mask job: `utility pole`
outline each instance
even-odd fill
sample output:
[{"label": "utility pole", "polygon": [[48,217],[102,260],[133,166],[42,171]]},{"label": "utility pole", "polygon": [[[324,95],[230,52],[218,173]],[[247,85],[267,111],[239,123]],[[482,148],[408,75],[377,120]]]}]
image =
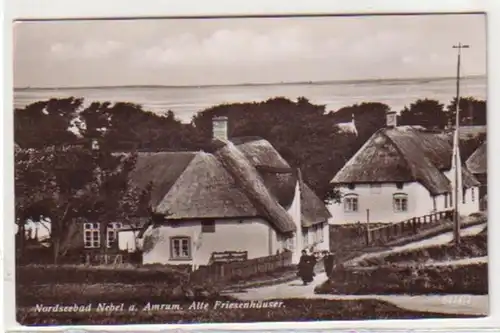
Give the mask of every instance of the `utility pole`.
[{"label": "utility pole", "polygon": [[452,155],[454,160],[452,162],[454,165],[454,188],[454,223],[454,227],[453,231],[454,237],[454,242],[457,247],[460,243],[460,217],[458,209],[459,205],[459,198],[461,183],[461,181],[459,185],[459,166],[461,162],[459,152],[459,138],[460,118],[459,114],[460,106],[460,78],[461,50],[465,48],[469,48],[469,45],[465,45],[460,43],[458,45],[454,45],[453,48],[456,48],[458,52],[457,63],[456,95],[456,110],[455,129],[453,145],[453,151]]}]

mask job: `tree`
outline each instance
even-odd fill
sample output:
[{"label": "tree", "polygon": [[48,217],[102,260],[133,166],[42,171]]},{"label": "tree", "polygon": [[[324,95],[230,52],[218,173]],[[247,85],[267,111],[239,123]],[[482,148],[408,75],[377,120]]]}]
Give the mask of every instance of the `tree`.
[{"label": "tree", "polygon": [[67,146],[53,146],[38,150],[32,149],[17,149],[15,153],[15,171],[16,219],[19,224],[21,232],[27,218],[36,219],[43,217],[51,219],[50,242],[53,252],[54,263],[58,263],[59,257],[66,255],[81,225],[77,222],[81,218],[102,222],[117,219],[126,219],[141,214],[146,215],[148,209],[145,198],[148,194],[130,184],[129,179],[129,173],[135,165],[136,155],[132,154],[121,156],[115,156],[105,151],[93,151],[85,147],[65,145]]},{"label": "tree", "polygon": [[69,130],[72,126],[71,121],[77,116],[78,110],[83,106],[83,99],[79,99],[72,97],[63,99],[53,99],[46,101],[42,101],[31,104],[22,109],[16,109],[14,115],[14,136],[17,144],[24,148],[28,147],[33,148],[42,148],[47,146],[68,144],[75,143],[79,137]]},{"label": "tree", "polygon": [[399,121],[401,125],[419,125],[431,129],[444,129],[447,124],[447,117],[444,111],[444,105],[435,100],[427,99],[419,99],[408,107],[404,107],[399,117]]},{"label": "tree", "polygon": [[[482,100],[478,100],[473,97],[464,97],[460,99],[460,125],[464,126],[469,125],[486,125],[486,118],[487,112],[486,101]],[[452,99],[447,107],[447,117],[451,124],[455,124],[456,120],[456,97]]]}]

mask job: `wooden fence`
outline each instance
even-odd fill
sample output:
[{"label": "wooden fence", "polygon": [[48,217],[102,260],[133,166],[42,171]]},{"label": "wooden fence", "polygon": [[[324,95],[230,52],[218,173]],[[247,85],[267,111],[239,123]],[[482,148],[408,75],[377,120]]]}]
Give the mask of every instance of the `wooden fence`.
[{"label": "wooden fence", "polygon": [[276,255],[274,255],[247,260],[224,263],[215,263],[211,265],[201,266],[195,271],[191,273],[190,280],[203,282],[210,281],[218,282],[223,281],[233,280],[233,281],[246,278],[255,275],[269,272],[292,265],[292,252],[286,251]]},{"label": "wooden fence", "polygon": [[367,230],[367,239],[366,241],[368,245],[380,245],[399,237],[411,236],[421,231],[435,226],[445,219],[453,220],[453,210],[437,212],[426,215],[420,217],[416,217],[396,223],[387,225]]}]

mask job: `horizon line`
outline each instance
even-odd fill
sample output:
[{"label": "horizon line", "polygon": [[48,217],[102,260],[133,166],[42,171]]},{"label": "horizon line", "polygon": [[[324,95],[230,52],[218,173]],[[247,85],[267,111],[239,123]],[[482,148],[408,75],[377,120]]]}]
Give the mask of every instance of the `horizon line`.
[{"label": "horizon line", "polygon": [[[457,78],[454,76],[438,76],[434,77],[412,77],[390,78],[376,78],[356,79],[334,80],[323,80],[313,81],[309,80],[299,81],[275,82],[232,83],[226,84],[203,84],[181,85],[164,85],[160,84],[152,85],[145,84],[127,85],[81,86],[49,86],[43,87],[39,86],[33,87],[32,86],[16,87],[12,88],[15,90],[43,90],[66,89],[114,88],[150,87],[153,88],[196,88],[219,87],[255,86],[287,85],[312,84],[324,84],[335,83],[339,84],[346,83],[362,83],[371,82],[394,81],[426,80],[433,81],[455,79]],[[468,78],[487,77],[487,74],[475,74],[463,76],[460,78]]]}]

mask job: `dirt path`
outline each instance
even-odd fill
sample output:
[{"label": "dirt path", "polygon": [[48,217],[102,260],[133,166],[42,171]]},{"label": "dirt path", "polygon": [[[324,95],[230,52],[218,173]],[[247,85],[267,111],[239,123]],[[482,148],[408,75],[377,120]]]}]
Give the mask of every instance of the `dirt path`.
[{"label": "dirt path", "polygon": [[[378,252],[368,253],[362,255],[357,257],[350,260],[345,263],[347,265],[355,265],[356,263],[365,259],[372,258],[389,254],[401,252],[409,250],[422,248],[430,246],[445,244],[451,242],[453,239],[453,232],[448,232],[423,240],[414,242],[401,246],[391,248],[393,249]],[[475,235],[480,233],[486,226],[488,224],[484,223],[479,225],[469,227],[461,230],[461,235],[462,237]]]},{"label": "dirt path", "polygon": [[[414,296],[406,295],[340,295],[314,294],[314,288],[323,282],[327,279],[325,272],[317,275],[314,282],[308,285],[304,286],[300,280],[296,280],[276,285],[262,287],[252,288],[239,292],[231,292],[230,295],[243,300],[289,299],[296,298],[343,300],[350,299],[377,299],[390,302],[397,306],[410,310],[456,314],[473,315],[488,315],[488,295],[418,295]],[[348,262],[351,263],[374,256],[428,246],[449,243],[454,235],[450,232],[424,240],[397,247],[387,251],[365,254],[353,259]],[[464,236],[477,234],[483,230],[486,224],[463,229],[460,234]]]}]

